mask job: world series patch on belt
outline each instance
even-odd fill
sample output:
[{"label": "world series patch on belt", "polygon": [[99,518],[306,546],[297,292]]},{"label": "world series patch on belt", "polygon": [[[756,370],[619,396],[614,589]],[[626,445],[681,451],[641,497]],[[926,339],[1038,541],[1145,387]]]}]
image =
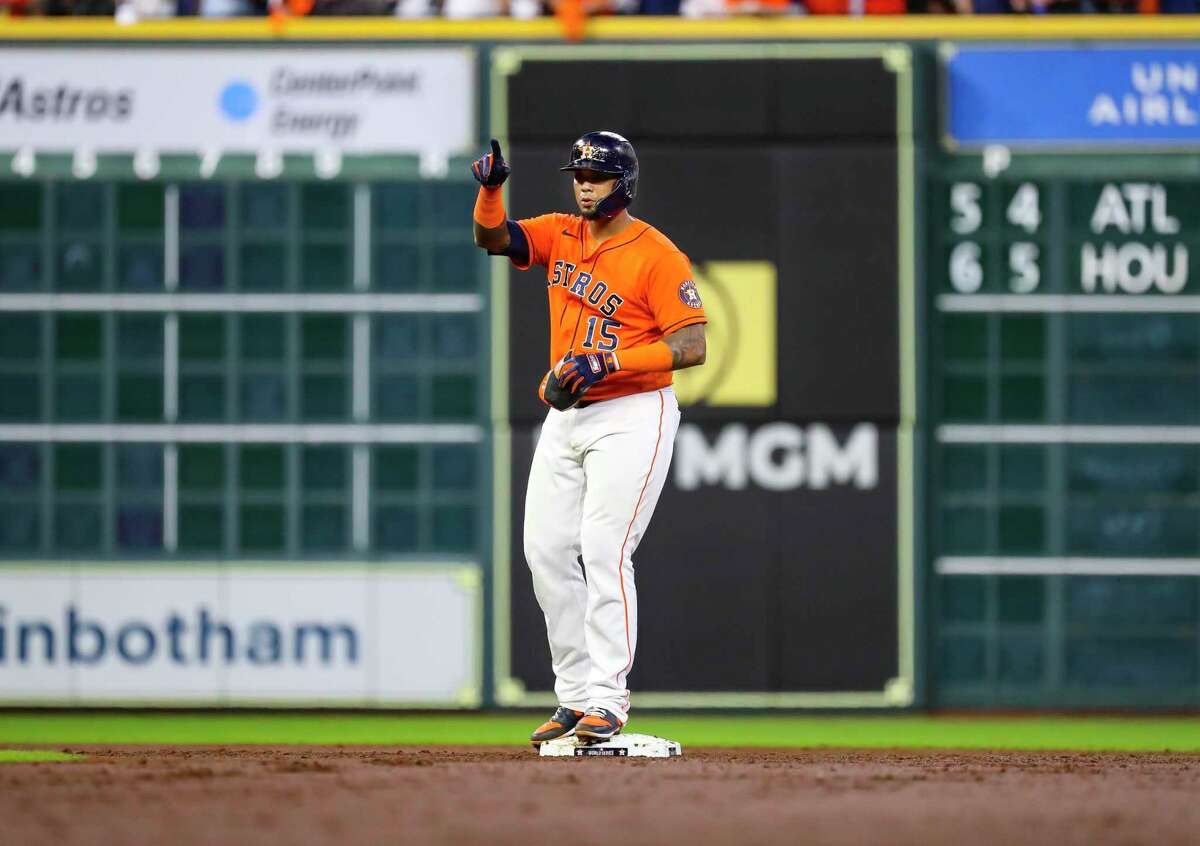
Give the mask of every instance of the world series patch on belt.
[{"label": "world series patch on belt", "polygon": [[681,754],[679,744],[645,735],[621,735],[630,715],[630,693],[626,685],[637,643],[637,599],[633,559],[666,480],[681,413],[672,386],[672,371],[705,363],[705,310],[687,256],[657,229],[628,212],[638,190],[639,168],[633,145],[618,133],[594,130],[576,140],[561,171],[569,172],[578,214],[551,213],[514,221],[504,214],[501,187],[511,173],[498,141],[471,168],[481,187],[474,214],[475,243],[493,255],[507,256],[516,268],[545,267],[551,342],[548,370],[539,378],[538,395],[548,407],[530,470],[524,517],[524,545],[537,599],[545,617],[559,708],[529,738],[542,755],[669,756]]}]

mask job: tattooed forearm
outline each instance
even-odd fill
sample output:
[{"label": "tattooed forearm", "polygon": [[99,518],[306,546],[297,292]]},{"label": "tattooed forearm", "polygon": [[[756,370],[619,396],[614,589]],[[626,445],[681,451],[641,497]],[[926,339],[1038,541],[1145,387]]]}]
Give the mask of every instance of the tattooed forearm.
[{"label": "tattooed forearm", "polygon": [[686,327],[668,335],[663,339],[672,352],[672,369],[676,370],[704,364],[706,357],[706,346],[705,327],[702,323]]}]

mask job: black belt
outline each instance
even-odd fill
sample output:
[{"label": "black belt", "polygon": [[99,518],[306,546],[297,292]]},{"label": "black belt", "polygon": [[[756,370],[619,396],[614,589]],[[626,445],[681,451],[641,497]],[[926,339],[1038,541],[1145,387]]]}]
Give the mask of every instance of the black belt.
[{"label": "black belt", "polygon": [[[571,407],[577,409],[582,409],[595,404],[606,401],[607,400],[581,400]],[[631,395],[622,395],[625,396],[633,396]]]}]

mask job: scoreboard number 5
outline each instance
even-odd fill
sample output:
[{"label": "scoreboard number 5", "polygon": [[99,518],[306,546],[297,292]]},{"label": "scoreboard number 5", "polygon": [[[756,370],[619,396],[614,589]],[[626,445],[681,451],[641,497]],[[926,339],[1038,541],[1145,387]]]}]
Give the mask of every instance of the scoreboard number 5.
[{"label": "scoreboard number 5", "polygon": [[1037,262],[1039,255],[1039,248],[1037,244],[1024,242],[1010,244],[1009,251],[1009,265],[1011,273],[1009,284],[1011,290],[1016,293],[1029,293],[1037,289],[1040,282],[1040,269]]},{"label": "scoreboard number 5", "polygon": [[953,215],[950,224],[952,231],[960,235],[967,235],[972,234],[978,230],[984,219],[980,202],[982,191],[979,185],[972,183],[955,183],[951,186],[950,197],[950,204]]}]

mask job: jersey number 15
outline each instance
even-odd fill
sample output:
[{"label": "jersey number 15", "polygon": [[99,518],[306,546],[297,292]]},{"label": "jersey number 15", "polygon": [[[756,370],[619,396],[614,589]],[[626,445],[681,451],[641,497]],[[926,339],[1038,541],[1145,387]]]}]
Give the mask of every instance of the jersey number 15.
[{"label": "jersey number 15", "polygon": [[[586,334],[583,347],[600,351],[612,351],[618,349],[619,339],[614,330],[621,329],[621,324],[614,320],[600,318],[596,316],[589,316]],[[599,336],[597,339],[597,326],[599,326]]]}]

